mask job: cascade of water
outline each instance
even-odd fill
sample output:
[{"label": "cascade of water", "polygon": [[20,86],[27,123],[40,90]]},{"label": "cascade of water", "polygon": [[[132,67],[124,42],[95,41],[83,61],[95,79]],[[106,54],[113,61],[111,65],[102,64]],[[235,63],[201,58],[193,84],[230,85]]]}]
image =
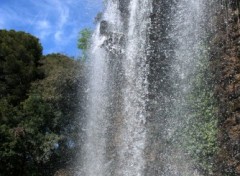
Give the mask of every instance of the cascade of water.
[{"label": "cascade of water", "polygon": [[[82,159],[83,167],[79,175],[94,176],[106,176],[110,175],[123,176],[164,175],[168,176],[185,175],[194,175],[190,164],[183,164],[180,160],[185,159],[168,141],[181,126],[181,121],[187,113],[185,106],[186,96],[191,89],[191,77],[195,72],[198,62],[203,35],[200,25],[202,21],[203,11],[203,0],[187,0],[169,1],[170,5],[164,0],[107,0],[104,14],[93,36],[90,57],[90,72],[86,129],[86,139]],[[160,12],[153,4],[163,5]],[[153,164],[162,160],[161,169],[158,164]]]},{"label": "cascade of water", "polygon": [[93,52],[95,53],[94,58],[98,58],[90,65],[95,69],[91,69],[91,81],[89,82],[90,90],[89,88],[88,102],[91,109],[88,109],[88,114],[86,130],[86,139],[84,149],[84,168],[82,172],[86,175],[93,176],[99,175],[100,176],[104,176],[105,169],[104,165],[105,161],[105,154],[106,144],[105,133],[107,126],[107,122],[105,118],[106,111],[105,109],[107,105],[108,101],[106,96],[107,92],[106,88],[107,86],[108,72],[106,64],[104,59],[106,55],[105,51],[99,47],[104,39],[99,34],[97,30],[93,37],[94,40],[98,41],[98,43],[95,43],[93,47]]},{"label": "cascade of water", "polygon": [[[91,59],[89,65],[89,70],[88,76],[90,77],[89,81],[88,98],[87,116],[86,129],[86,139],[83,152],[83,156],[82,161],[84,161],[82,170],[78,175],[95,176],[106,176],[108,171],[107,159],[106,155],[107,151],[107,129],[109,125],[108,117],[109,115],[108,108],[111,103],[110,101],[109,94],[111,88],[109,85],[110,78],[109,61],[112,58],[109,58],[109,53],[105,50],[103,46],[106,45],[107,37],[104,33],[105,33],[107,29],[101,29],[100,23],[92,37],[92,46],[89,54]],[[120,15],[118,12],[118,3],[113,1],[109,1],[106,7],[106,10],[104,14],[103,19],[113,25],[108,26],[108,30],[118,33],[121,29],[121,24]]]},{"label": "cascade of water", "polygon": [[172,124],[172,128],[170,128],[168,133],[170,136],[175,133],[170,130],[177,130],[176,126],[181,126],[181,122],[182,118],[175,118],[177,117],[186,115],[186,98],[187,94],[191,91],[191,82],[197,67],[199,63],[199,59],[203,42],[204,36],[203,30],[201,28],[202,17],[202,13],[201,0],[183,0],[178,3],[176,12],[173,16],[173,29],[169,32],[169,36],[174,44],[174,48],[173,48],[175,55],[171,65],[170,77],[173,81],[172,80],[172,85],[174,88],[173,96],[172,98],[174,106],[173,117],[169,119],[169,124]]},{"label": "cascade of water", "polygon": [[[112,0],[107,1],[106,9],[101,22],[93,36],[93,43],[91,51],[91,67],[88,98],[89,105],[87,115],[86,138],[84,153],[85,157],[82,159],[84,162],[83,173],[87,176],[104,176],[113,174],[122,176],[126,175],[130,176],[143,175],[144,163],[145,131],[144,125],[146,116],[147,86],[147,76],[148,68],[146,62],[146,47],[147,29],[149,22],[149,16],[151,9],[151,4],[149,0],[133,0],[129,3]],[[106,134],[115,130],[110,126],[117,123],[119,125],[118,130],[119,135]],[[129,16],[128,20],[121,19],[124,11]],[[120,70],[118,74],[110,71],[117,71],[110,67]],[[110,168],[107,166],[115,167],[117,169]],[[128,4],[128,8],[123,6]],[[115,99],[122,99],[122,104],[121,101]],[[122,83],[119,86],[118,81]],[[118,89],[118,92],[112,89]]]},{"label": "cascade of water", "polygon": [[120,165],[118,173],[119,175],[134,176],[139,176],[143,175],[144,168],[145,164],[144,157],[144,153],[146,133],[145,124],[147,114],[146,107],[147,98],[148,92],[148,83],[147,79],[148,73],[148,69],[146,51],[147,29],[150,22],[149,16],[151,11],[151,1],[145,0],[131,0],[129,7],[130,15],[129,19],[128,32],[126,38],[126,43],[127,41],[125,52],[126,52],[125,57],[123,60],[123,67],[125,75],[125,85],[123,89],[124,104],[123,111],[124,118],[123,123],[123,127],[121,131],[121,139],[122,141],[120,149],[119,147],[120,159]]},{"label": "cascade of water", "polygon": [[[167,138],[171,138],[175,140],[173,135],[179,135],[183,129],[184,124],[188,123],[189,109],[189,101],[188,99],[193,87],[193,82],[197,69],[201,63],[201,59],[205,57],[204,54],[204,44],[205,40],[204,21],[204,0],[181,0],[177,3],[175,12],[172,16],[172,29],[169,33],[169,37],[174,44],[173,50],[174,52],[174,58],[171,64],[171,69],[169,73],[172,83],[173,91],[171,100],[172,102],[171,117],[167,121]],[[175,150],[173,145],[173,150],[168,153],[166,166],[167,170],[166,169],[167,175],[199,175],[199,172],[192,170],[193,166],[190,159],[188,162],[182,163],[181,160],[187,161],[190,158],[186,158],[183,153],[183,149]]]}]

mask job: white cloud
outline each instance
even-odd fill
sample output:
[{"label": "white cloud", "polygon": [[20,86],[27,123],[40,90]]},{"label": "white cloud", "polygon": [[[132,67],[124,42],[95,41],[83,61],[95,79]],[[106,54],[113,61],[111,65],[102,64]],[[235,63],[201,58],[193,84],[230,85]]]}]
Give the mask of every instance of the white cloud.
[{"label": "white cloud", "polygon": [[[22,2],[18,1],[12,3],[10,2],[0,6],[0,28],[12,28],[16,30],[24,30],[36,36],[40,39],[42,43],[47,45],[47,50],[55,49],[56,52],[63,51],[71,45],[76,44],[79,30],[85,26],[91,24],[91,20],[87,15],[94,14],[96,4],[101,3],[101,0],[43,0],[39,1],[33,0],[27,0]],[[74,48],[77,46],[71,46]]]},{"label": "white cloud", "polygon": [[48,38],[51,34],[51,31],[42,30],[44,31],[39,31],[36,35],[42,40],[44,40]]},{"label": "white cloud", "polygon": [[51,28],[51,26],[49,22],[50,21],[44,20],[40,20],[36,22],[36,26],[40,29],[42,29],[42,30]]},{"label": "white cloud", "polygon": [[29,27],[30,26],[31,26],[34,20],[31,15],[27,14],[28,13],[24,11],[24,12],[18,9],[12,8],[5,6],[1,7],[0,8],[0,15],[1,13],[0,21],[1,27],[6,28],[10,27],[11,28],[16,25],[16,24],[21,25],[21,24]]},{"label": "white cloud", "polygon": [[34,23],[33,26],[37,29],[34,29],[38,32],[37,33],[36,35],[41,39],[44,40],[50,35],[51,35],[53,28],[52,30],[52,26],[48,20],[42,19],[44,20],[39,20]]},{"label": "white cloud", "polygon": [[61,42],[62,40],[63,35],[62,37],[63,32],[60,30],[58,31],[56,31],[54,35],[54,38],[56,42]]},{"label": "white cloud", "polygon": [[60,14],[60,16],[58,24],[59,28],[62,28],[66,23],[68,19],[69,15],[69,10],[67,9],[61,9]]},{"label": "white cloud", "polygon": [[[46,7],[42,9],[44,9],[46,10],[46,14],[55,20],[50,21],[53,23],[54,27],[51,28],[51,32],[54,36],[54,39],[56,43],[58,43],[63,40],[63,34],[66,30],[65,29],[69,20],[70,12],[70,7],[73,2],[72,0],[64,1],[54,0],[51,0],[47,1],[43,1],[45,2],[44,6]],[[41,26],[41,27],[45,27],[46,30],[50,28],[49,23],[45,22],[47,21],[42,21]]]},{"label": "white cloud", "polygon": [[48,6],[53,7],[55,7],[50,9],[51,13],[51,15],[54,15],[54,13],[56,18],[57,16],[57,26],[60,28],[64,26],[68,20],[69,16],[70,7],[71,3],[68,3],[71,1],[67,1],[69,2],[67,3],[63,1],[55,0],[49,0],[48,3],[49,3]]}]

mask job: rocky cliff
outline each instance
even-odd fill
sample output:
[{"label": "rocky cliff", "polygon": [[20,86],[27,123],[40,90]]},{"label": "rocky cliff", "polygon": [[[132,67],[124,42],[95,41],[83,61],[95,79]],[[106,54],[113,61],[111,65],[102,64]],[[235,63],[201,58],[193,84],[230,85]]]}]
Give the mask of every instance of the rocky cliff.
[{"label": "rocky cliff", "polygon": [[216,175],[239,175],[240,173],[240,125],[240,23],[239,19],[240,15],[239,11],[240,9],[240,2],[237,0],[225,1],[218,1],[215,8],[216,8],[215,14],[212,16],[214,20],[215,30],[212,34],[211,44],[211,58],[213,73],[215,77],[215,96],[217,97],[218,105],[219,130],[218,137],[220,150],[218,154],[216,167],[218,171]]},{"label": "rocky cliff", "polygon": [[[215,169],[215,173],[208,172],[208,174],[217,176],[234,175],[240,175],[240,75],[240,4],[239,0],[216,0],[204,3],[204,5],[195,4],[191,2],[193,7],[205,9],[195,17],[188,18],[188,15],[193,15],[188,1],[174,0],[151,0],[152,8],[151,13],[148,18],[150,22],[147,29],[147,40],[144,44],[148,68],[148,91],[146,105],[147,114],[145,126],[147,130],[146,135],[146,145],[144,151],[145,167],[144,174],[149,176],[158,175],[171,175],[184,174],[180,169],[178,174],[169,166],[174,159],[176,143],[170,145],[170,140],[166,137],[170,119],[175,118],[177,111],[174,112],[177,103],[186,103],[186,97],[181,97],[184,92],[181,92],[176,84],[193,84],[187,81],[196,73],[191,70],[185,73],[186,78],[180,81],[172,79],[180,79],[180,75],[172,76],[173,66],[174,60],[180,56],[185,49],[191,51],[188,53],[183,53],[182,57],[189,60],[189,67],[193,66],[191,62],[196,62],[190,57],[202,57],[198,50],[206,51],[210,57],[211,69],[214,79],[215,88],[214,91],[217,104],[218,129],[219,127],[218,138],[219,150],[215,155],[209,157],[216,158]],[[121,33],[114,32],[110,30],[109,26],[114,25],[103,19],[100,23],[100,33],[107,38],[102,46],[107,51],[109,60],[107,62],[111,73],[109,85],[111,88],[109,100],[112,102],[113,108],[109,107],[109,120],[111,124],[108,130],[108,135],[107,148],[109,149],[108,160],[111,161],[111,173],[114,173],[119,161],[118,151],[119,149],[119,132],[123,125],[123,86],[126,86],[122,61],[127,55],[124,49],[127,44],[126,36],[130,28],[129,23],[130,14],[129,7],[130,0],[116,0],[120,16],[123,28]],[[179,15],[184,15],[188,22],[182,25],[181,23],[185,23],[184,19],[176,18],[175,14],[178,9],[183,10]],[[184,26],[189,27],[187,30],[187,38],[184,37]],[[187,65],[182,65],[179,62],[181,72]],[[190,112],[188,108],[187,112],[182,112],[182,117]],[[177,165],[181,168],[183,163],[176,161]],[[195,19],[199,21],[195,23],[189,22]],[[191,27],[195,31],[188,33]],[[178,45],[184,45],[187,43],[185,48]],[[177,108],[183,108],[183,104]],[[174,30],[179,31],[174,34]],[[177,98],[182,99],[178,102]],[[198,49],[195,47],[203,47]],[[176,155],[180,154],[176,151]],[[191,46],[191,41],[194,46]],[[180,118],[181,121],[185,120]]]}]

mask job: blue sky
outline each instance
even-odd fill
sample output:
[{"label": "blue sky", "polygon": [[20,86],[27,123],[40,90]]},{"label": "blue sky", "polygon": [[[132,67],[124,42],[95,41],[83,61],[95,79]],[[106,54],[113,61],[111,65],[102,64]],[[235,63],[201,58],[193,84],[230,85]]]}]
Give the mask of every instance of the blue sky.
[{"label": "blue sky", "polygon": [[77,48],[77,40],[79,31],[83,28],[89,27],[94,29],[94,18],[99,11],[100,13],[102,6],[102,0],[0,0],[0,29],[13,29],[19,31],[19,30],[27,32],[39,38],[42,45],[44,49],[43,52],[44,54],[60,52],[66,54],[70,56],[77,56],[81,53]]}]

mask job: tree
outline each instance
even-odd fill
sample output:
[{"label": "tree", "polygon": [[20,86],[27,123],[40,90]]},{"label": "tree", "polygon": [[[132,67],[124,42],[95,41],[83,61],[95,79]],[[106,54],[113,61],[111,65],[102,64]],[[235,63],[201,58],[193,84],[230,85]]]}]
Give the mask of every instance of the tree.
[{"label": "tree", "polygon": [[79,106],[79,100],[77,94],[78,90],[83,90],[83,66],[81,62],[60,54],[53,54],[42,57],[42,48],[37,39],[29,34],[21,32],[1,30],[0,33],[0,145],[0,176],[12,176],[16,175],[21,176],[34,176],[53,175],[58,170],[64,169],[73,162],[74,156],[76,156],[75,152],[79,150],[78,139],[78,132],[81,128],[78,122],[78,112],[83,111]]},{"label": "tree", "polygon": [[39,42],[37,38],[29,34],[22,32],[17,32],[13,30],[8,31],[6,30],[0,30],[0,98],[6,97],[10,104],[16,105],[27,97],[27,90],[29,90],[32,81],[36,80],[38,77],[38,69],[37,71],[38,62],[42,56],[42,47]]},{"label": "tree", "polygon": [[92,33],[91,29],[87,28],[85,28],[81,30],[79,34],[81,35],[79,35],[78,44],[78,48],[82,50],[83,58],[84,59],[88,58],[87,57],[87,51],[89,48],[90,44],[90,40]]},{"label": "tree", "polygon": [[72,59],[64,55],[60,54],[50,54],[41,58],[41,65],[40,70],[44,73],[45,77],[44,79],[36,81],[33,85],[31,89],[31,94],[39,94],[47,104],[49,104],[54,113],[54,134],[58,134],[60,137],[57,143],[57,147],[52,153],[50,158],[50,162],[52,166],[54,171],[65,168],[73,163],[80,146],[78,141],[79,139],[79,130],[81,130],[81,125],[79,122],[79,118],[83,111],[82,107],[79,102],[83,102],[84,97],[82,96],[80,100],[77,91],[82,95],[84,89],[83,65],[80,61]]}]

